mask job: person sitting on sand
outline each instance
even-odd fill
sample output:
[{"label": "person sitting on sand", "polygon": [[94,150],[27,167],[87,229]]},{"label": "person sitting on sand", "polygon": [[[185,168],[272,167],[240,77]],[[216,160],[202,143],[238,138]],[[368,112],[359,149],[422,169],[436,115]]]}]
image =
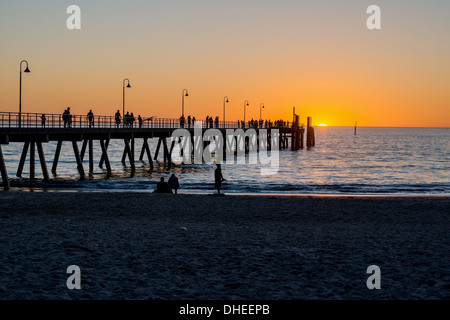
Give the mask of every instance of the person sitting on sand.
[{"label": "person sitting on sand", "polygon": [[215,186],[218,192],[218,194],[221,194],[220,190],[222,182],[225,181],[226,181],[223,177],[221,169],[221,164],[216,164],[217,168],[215,170]]},{"label": "person sitting on sand", "polygon": [[160,182],[157,183],[157,186],[155,191],[153,192],[158,193],[172,193],[172,191],[169,186],[168,183],[165,182],[163,177],[161,177]]},{"label": "person sitting on sand", "polygon": [[173,190],[175,190],[175,194],[177,194],[177,191],[179,188],[180,187],[178,179],[175,175],[176,174],[172,174],[168,181],[168,183],[169,187]]}]

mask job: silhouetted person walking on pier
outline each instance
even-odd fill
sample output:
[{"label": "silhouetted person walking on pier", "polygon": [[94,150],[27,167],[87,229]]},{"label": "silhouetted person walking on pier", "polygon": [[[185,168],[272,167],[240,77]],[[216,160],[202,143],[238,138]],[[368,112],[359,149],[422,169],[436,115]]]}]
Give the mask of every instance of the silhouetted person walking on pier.
[{"label": "silhouetted person walking on pier", "polygon": [[115,112],[115,118],[116,126],[118,129],[121,122],[121,115],[119,110],[117,110],[116,114]]},{"label": "silhouetted person walking on pier", "polygon": [[46,123],[45,125],[46,119],[46,118],[45,114],[42,114],[41,117],[41,125],[44,129],[46,125]]},{"label": "silhouetted person walking on pier", "polygon": [[138,117],[139,128],[142,128],[143,122],[143,120],[141,116],[139,114]]},{"label": "silhouetted person walking on pier", "polygon": [[66,128],[66,125],[69,129],[71,127],[72,121],[72,115],[70,113],[70,107],[68,107],[64,112],[62,116],[64,124],[64,128]]},{"label": "silhouetted person walking on pier", "polygon": [[87,115],[88,122],[89,124],[89,128],[90,128],[94,126],[94,116],[92,110],[90,110]]},{"label": "silhouetted person walking on pier", "polygon": [[123,125],[124,127],[128,127],[129,125],[129,118],[130,116],[128,111],[123,117]]},{"label": "silhouetted person walking on pier", "polygon": [[180,127],[183,128],[184,128],[185,123],[185,119],[184,115],[182,115],[179,120],[180,120]]},{"label": "silhouetted person walking on pier", "polygon": [[133,123],[134,125],[135,118],[133,113],[132,112],[128,119],[127,121],[128,121],[130,127],[133,128]]},{"label": "silhouetted person walking on pier", "polygon": [[222,193],[220,191],[223,180],[224,181],[226,181],[223,177],[221,169],[221,164],[216,164],[217,168],[216,168],[214,173],[215,175],[215,187],[217,190],[219,195],[220,194]]}]

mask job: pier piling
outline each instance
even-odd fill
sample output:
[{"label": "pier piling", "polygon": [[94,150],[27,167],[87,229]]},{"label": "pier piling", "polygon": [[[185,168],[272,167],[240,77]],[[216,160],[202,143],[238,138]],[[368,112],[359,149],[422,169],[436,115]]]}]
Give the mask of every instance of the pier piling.
[{"label": "pier piling", "polygon": [[3,187],[5,191],[10,190],[10,184],[5,164],[2,149],[0,144],[0,170],[2,179]]}]

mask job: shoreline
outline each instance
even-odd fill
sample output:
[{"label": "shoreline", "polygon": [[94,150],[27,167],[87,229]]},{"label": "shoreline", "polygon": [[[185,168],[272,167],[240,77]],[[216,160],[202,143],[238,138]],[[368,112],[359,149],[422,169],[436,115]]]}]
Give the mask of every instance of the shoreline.
[{"label": "shoreline", "polygon": [[[450,199],[450,193],[436,194],[422,194],[416,193],[410,194],[398,193],[381,193],[377,194],[369,193],[366,194],[362,193],[349,194],[333,193],[256,193],[229,192],[222,192],[223,195],[230,196],[241,196],[264,197],[272,196],[281,197],[301,197],[306,198],[310,197],[319,198],[394,198],[435,198]],[[150,194],[154,193],[153,190],[128,190],[106,189],[68,189],[57,188],[53,189],[49,188],[12,188],[8,191],[3,191],[6,192],[43,193],[111,193]],[[210,192],[200,191],[187,191],[179,190],[178,195],[213,195],[218,193],[212,190]]]},{"label": "shoreline", "polygon": [[[117,300],[331,300],[342,299],[399,300],[450,299],[450,213],[450,198],[414,197],[304,197],[233,195],[220,196],[206,195],[107,192],[21,192],[0,192],[0,299],[5,300]],[[66,288],[67,267],[75,264],[81,268],[81,290],[70,290]],[[375,264],[381,268],[381,290],[369,290],[366,285],[367,267]]]}]

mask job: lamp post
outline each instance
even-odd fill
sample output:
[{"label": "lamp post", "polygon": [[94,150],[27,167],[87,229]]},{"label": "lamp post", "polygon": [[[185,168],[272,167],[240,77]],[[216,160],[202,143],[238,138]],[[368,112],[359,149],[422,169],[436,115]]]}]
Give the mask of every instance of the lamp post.
[{"label": "lamp post", "polygon": [[184,118],[184,97],[188,97],[189,95],[188,96],[188,91],[187,89],[183,89],[182,94],[182,115]]},{"label": "lamp post", "polygon": [[[125,78],[123,81],[123,111],[122,118],[125,114],[125,88],[131,88],[129,79]],[[125,86],[125,82],[127,82],[128,83],[126,87]]]},{"label": "lamp post", "polygon": [[228,97],[226,96],[224,97],[223,106],[223,117],[224,129],[225,127],[225,107],[226,103],[229,103]]},{"label": "lamp post", "polygon": [[26,68],[24,71],[25,73],[29,73],[30,71],[28,67],[28,63],[26,60],[22,60],[20,63],[20,80],[19,97],[19,128],[21,128],[21,104],[22,86],[22,63],[26,62]]},{"label": "lamp post", "polygon": [[262,108],[264,108],[264,103],[261,103],[260,106],[260,120],[262,120]]},{"label": "lamp post", "polygon": [[245,122],[246,110],[246,106],[249,106],[249,104],[248,100],[245,100],[244,103],[244,124],[245,126]]}]

